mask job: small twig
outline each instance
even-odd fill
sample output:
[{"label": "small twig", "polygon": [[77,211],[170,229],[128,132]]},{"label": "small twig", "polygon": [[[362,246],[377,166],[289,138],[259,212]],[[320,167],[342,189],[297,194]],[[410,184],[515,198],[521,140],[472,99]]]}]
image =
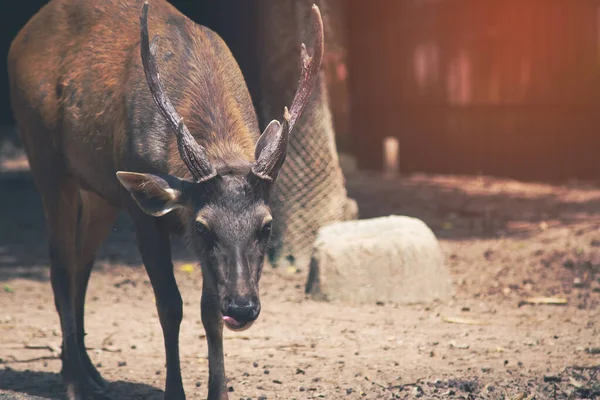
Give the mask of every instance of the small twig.
[{"label": "small twig", "polygon": [[520,301],[518,304],[518,308],[526,304],[537,305],[564,305],[568,304],[568,299],[564,298],[538,297],[532,297]]},{"label": "small twig", "polygon": [[369,381],[373,385],[374,385],[378,386],[384,390],[388,390],[388,387],[385,386],[370,379],[366,376],[365,375],[365,380]]},{"label": "small twig", "polygon": [[268,346],[252,347],[252,349],[276,349],[280,350],[290,348],[305,348],[309,346],[301,344],[294,343],[294,344],[285,345],[273,346]]},{"label": "small twig", "polygon": [[119,348],[106,346],[102,347],[86,347],[86,350],[92,351],[96,351],[100,350],[101,351],[117,353],[123,351]]},{"label": "small twig", "polygon": [[117,332],[113,332],[107,336],[102,342],[101,348],[102,347],[108,347],[109,345],[109,343],[108,343]]},{"label": "small twig", "polygon": [[20,360],[15,358],[14,356],[8,356],[13,359],[11,360],[4,360],[3,362],[4,364],[17,363],[26,363],[44,360],[53,360],[60,359],[59,355],[53,356],[55,355],[52,356],[45,356],[37,357],[29,359],[24,359]]},{"label": "small twig", "polygon": [[419,387],[421,384],[417,382],[423,381],[421,380],[425,378],[419,378],[416,382],[409,383],[396,385],[385,386],[378,383],[374,381],[372,381],[367,377],[364,378],[369,381],[373,384],[378,386],[385,390],[391,391],[397,389],[403,390],[406,387]]},{"label": "small twig", "polygon": [[[48,345],[24,345],[23,348],[28,349],[34,350],[43,349],[48,349],[52,351]],[[14,349],[21,347],[19,347],[13,346],[15,347],[10,347]]]},{"label": "small twig", "polygon": [[60,351],[58,347],[52,344],[42,345],[34,345],[25,344],[22,348],[30,350],[48,350],[54,355],[60,355]]},{"label": "small twig", "polygon": [[404,385],[391,385],[393,386],[389,386],[388,385],[387,390],[402,389]]},{"label": "small twig", "polygon": [[[15,345],[2,347],[9,349],[17,349],[38,350],[48,350],[55,354],[60,354],[60,351],[58,347],[52,344],[44,345],[32,345],[26,344],[22,346],[17,346]],[[99,350],[109,352],[121,352],[121,349],[104,345],[101,347],[86,347],[86,350],[93,351]]]},{"label": "small twig", "polygon": [[389,390],[396,389],[402,389],[405,387],[417,387],[421,385],[418,381],[420,381],[419,379],[417,382],[409,383],[398,385],[391,386],[388,388]]}]

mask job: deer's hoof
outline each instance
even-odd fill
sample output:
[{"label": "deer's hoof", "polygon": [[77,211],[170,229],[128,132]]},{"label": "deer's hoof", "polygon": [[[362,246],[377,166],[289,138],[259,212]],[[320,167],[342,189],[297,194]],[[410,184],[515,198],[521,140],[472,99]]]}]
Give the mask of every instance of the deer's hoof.
[{"label": "deer's hoof", "polygon": [[[105,387],[100,387],[94,379],[90,378],[86,378],[83,382],[75,383],[66,383],[67,397],[70,400],[84,400],[90,397],[96,400],[114,400]],[[106,382],[103,383],[106,385]]]}]

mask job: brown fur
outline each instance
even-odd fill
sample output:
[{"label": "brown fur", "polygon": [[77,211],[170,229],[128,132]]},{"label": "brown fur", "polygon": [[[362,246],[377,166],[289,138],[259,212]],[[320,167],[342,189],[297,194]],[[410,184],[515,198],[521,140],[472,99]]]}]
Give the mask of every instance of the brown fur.
[{"label": "brown fur", "polygon": [[[18,121],[36,120],[51,139],[25,138],[31,148],[49,141],[56,152],[65,155],[65,165],[83,185],[111,200],[113,190],[102,190],[111,183],[116,187],[115,171],[119,169],[141,170],[143,165],[134,165],[132,158],[159,171],[189,178],[189,173],[182,162],[177,149],[175,136],[169,131],[166,136],[156,128],[164,122],[155,119],[158,113],[152,100],[142,71],[139,47],[139,19],[142,0],[105,0],[98,2],[75,0],[53,0],[31,19],[14,40],[9,53],[9,70],[13,108]],[[193,23],[165,1],[153,0],[150,5],[149,24],[150,35],[159,34],[158,61],[164,86],[175,107],[198,142],[204,146],[211,161],[216,164],[236,164],[253,161],[255,143],[259,133],[255,115],[243,78],[236,63],[225,44],[214,32]],[[166,153],[159,156],[153,151],[150,156],[158,159],[147,160],[149,148],[167,149]],[[28,135],[40,135],[39,129],[28,129],[21,129]],[[147,127],[146,132],[135,132],[136,124]]]}]

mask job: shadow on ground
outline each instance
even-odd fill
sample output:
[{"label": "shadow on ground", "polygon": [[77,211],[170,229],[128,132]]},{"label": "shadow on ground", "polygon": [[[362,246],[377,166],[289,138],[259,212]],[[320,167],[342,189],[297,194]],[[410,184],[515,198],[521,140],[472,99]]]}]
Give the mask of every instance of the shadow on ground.
[{"label": "shadow on ground", "polygon": [[[26,170],[17,172],[0,172],[0,281],[18,278],[41,280],[49,280],[48,265],[48,238],[40,198],[30,173]],[[100,249],[97,256],[96,268],[102,268],[102,264],[117,264],[139,267],[142,263],[135,241],[135,235],[132,223],[126,214],[122,212],[110,235]],[[195,262],[178,238],[173,238],[173,260]]]},{"label": "shadow on ground", "polygon": [[[8,368],[0,371],[0,399],[7,399],[40,400],[44,399],[61,400],[66,399],[64,388],[62,384],[60,375],[55,373],[32,371],[28,370],[22,371],[18,371]],[[161,399],[164,395],[162,390],[143,384],[119,381],[113,383],[109,383],[109,393],[113,396],[114,400],[137,399]]]}]

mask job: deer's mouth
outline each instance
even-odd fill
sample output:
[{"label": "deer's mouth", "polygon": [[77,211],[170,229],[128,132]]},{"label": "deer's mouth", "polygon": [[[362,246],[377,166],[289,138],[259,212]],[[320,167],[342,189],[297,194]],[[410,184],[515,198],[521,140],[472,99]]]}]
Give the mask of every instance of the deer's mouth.
[{"label": "deer's mouth", "polygon": [[223,316],[222,318],[224,323],[227,328],[233,331],[243,331],[251,327],[254,321],[241,322],[229,316]]}]

